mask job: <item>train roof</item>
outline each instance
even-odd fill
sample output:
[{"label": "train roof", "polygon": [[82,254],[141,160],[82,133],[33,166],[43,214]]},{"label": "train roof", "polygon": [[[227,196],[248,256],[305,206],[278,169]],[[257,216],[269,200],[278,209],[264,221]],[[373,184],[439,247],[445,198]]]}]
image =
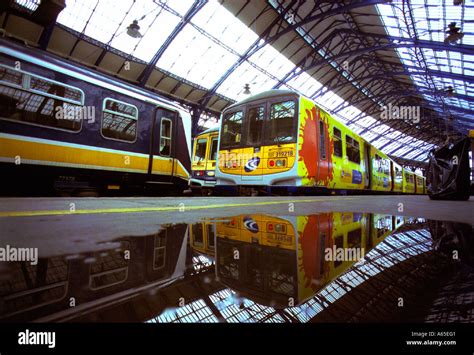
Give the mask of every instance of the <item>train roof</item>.
[{"label": "train roof", "polygon": [[143,100],[151,100],[175,109],[185,112],[187,111],[178,103],[149,90],[144,89],[122,79],[116,78],[108,74],[92,70],[83,64],[69,61],[53,53],[47,52],[33,48],[27,48],[16,42],[5,39],[0,39],[0,53],[10,56],[18,58],[49,69],[54,71],[58,71],[70,76],[84,79],[92,83],[101,83],[101,85],[108,86],[109,89],[130,96],[141,96],[136,98]]},{"label": "train roof", "polygon": [[289,90],[271,89],[273,90],[268,90],[255,95],[253,95],[245,99],[235,103],[226,108],[227,109],[243,104],[254,101],[264,98],[268,98],[281,96],[292,95],[299,95],[297,92]]},{"label": "train roof", "polygon": [[219,125],[216,125],[216,126],[209,128],[198,134],[201,135],[206,134],[219,131]]}]

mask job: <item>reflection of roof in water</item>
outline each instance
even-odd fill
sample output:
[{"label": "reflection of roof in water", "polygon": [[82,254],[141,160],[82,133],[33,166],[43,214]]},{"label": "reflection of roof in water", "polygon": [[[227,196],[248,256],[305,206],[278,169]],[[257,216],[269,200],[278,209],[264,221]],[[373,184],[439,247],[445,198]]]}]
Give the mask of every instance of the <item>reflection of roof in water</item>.
[{"label": "reflection of roof in water", "polygon": [[[368,253],[365,258],[357,263],[347,272],[329,284],[319,293],[299,306],[279,309],[258,304],[249,299],[239,297],[237,293],[227,287],[208,296],[207,304],[201,298],[189,304],[185,308],[163,314],[150,320],[150,322],[174,322],[217,321],[221,318],[228,322],[307,322],[346,294],[374,276],[408,259],[427,252],[432,248],[430,233],[425,229],[412,231],[391,235]],[[208,301],[218,310],[219,315],[210,316],[211,312]]]},{"label": "reflection of roof in water", "polygon": [[[281,307],[275,299],[263,302],[226,283],[216,269],[216,265],[222,262],[218,243],[212,243],[213,252],[209,255],[200,253],[193,248],[188,225],[171,225],[152,235],[130,238],[126,237],[116,241],[122,247],[107,252],[93,253],[81,259],[68,259],[60,256],[47,259],[46,278],[34,268],[27,266],[27,273],[31,280],[44,278],[48,281],[45,287],[28,286],[23,273],[17,272],[18,277],[7,282],[0,282],[0,294],[8,308],[3,307],[0,317],[7,320],[14,319],[15,314],[26,319],[49,321],[112,321],[117,320],[157,322],[325,322],[410,320],[445,321],[455,319],[468,321],[474,318],[462,285],[473,278],[473,273],[460,266],[473,261],[471,243],[472,228],[465,224],[406,219],[404,224],[368,251],[363,259],[352,264],[345,272],[335,274],[316,290],[290,307]],[[70,264],[83,271],[90,269],[90,283],[98,290],[93,292],[81,289],[81,295],[71,282],[69,288],[88,301],[81,303],[81,311],[62,306],[69,298],[60,294],[59,290],[67,290]],[[261,252],[273,249],[291,257],[295,255],[295,250],[281,245],[259,244],[253,237],[244,242],[258,259]],[[346,226],[362,223],[364,218],[339,213],[339,220]],[[283,221],[283,217],[258,215],[266,225]],[[459,250],[463,263],[454,264],[450,256],[453,249]],[[125,249],[134,252],[131,263],[124,261],[121,252]],[[401,310],[395,306],[398,296],[411,301]],[[40,295],[46,302],[42,304],[30,304],[23,294],[32,299]],[[377,215],[366,215],[376,226],[382,219],[375,221]],[[277,276],[284,275],[282,268],[270,269]],[[286,285],[283,277],[275,277],[271,280],[281,281],[280,288]],[[455,304],[448,299],[465,295]],[[183,302],[176,300],[176,295],[183,295]],[[193,241],[201,242],[207,240],[203,234],[202,239]],[[235,228],[227,219],[225,223]],[[468,245],[464,252],[461,245]]]}]

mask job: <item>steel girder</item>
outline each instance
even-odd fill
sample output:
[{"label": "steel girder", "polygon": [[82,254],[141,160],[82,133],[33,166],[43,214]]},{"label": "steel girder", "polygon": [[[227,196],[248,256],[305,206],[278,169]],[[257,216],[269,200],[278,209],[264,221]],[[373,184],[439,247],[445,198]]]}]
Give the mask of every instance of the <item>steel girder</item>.
[{"label": "steel girder", "polygon": [[[216,92],[217,90],[230,75],[243,63],[255,53],[262,48],[268,43],[268,39],[272,30],[276,25],[280,30],[283,25],[285,21],[283,17],[276,17],[257,40],[253,43],[221,77],[206,94],[200,101],[200,105],[204,108],[208,104],[211,98]],[[296,0],[292,0],[292,1],[284,13],[288,12],[291,8],[296,2]]]},{"label": "steel girder", "polygon": [[[350,5],[344,5],[337,3],[325,1],[319,1],[315,3],[315,8],[324,4],[330,4],[329,8],[325,7],[326,11],[314,16],[309,17],[300,22],[295,26],[288,26],[285,17],[288,12],[290,12],[297,1],[293,0],[289,5],[278,11],[279,15],[262,34],[259,39],[250,46],[247,50],[228,70],[213,86],[207,93],[200,103],[202,107],[206,106],[211,98],[222,84],[238,67],[255,53],[266,45],[272,43],[283,35],[292,31],[303,23],[327,19],[332,16],[360,7],[372,5],[380,3],[386,3],[387,0],[381,1],[371,0],[355,1]],[[279,25],[275,34],[271,34],[271,32],[276,25]],[[281,82],[285,82],[284,78]]]},{"label": "steel girder", "polygon": [[[356,78],[360,82],[367,80],[380,80],[392,78],[400,76],[406,76],[410,77],[412,75],[425,75],[428,73],[425,71],[415,71],[404,70],[400,71],[388,71],[384,73],[373,74],[361,76]],[[429,74],[435,77],[449,78],[455,80],[461,80],[474,83],[474,76],[471,76],[442,71],[428,70]],[[344,86],[344,84],[340,84],[329,88],[333,91],[340,88]],[[409,84],[407,83],[402,83],[403,84]]]},{"label": "steel girder", "polygon": [[[293,24],[291,24],[271,37],[270,36],[269,42],[277,41],[276,40],[283,35],[292,31],[295,31],[300,28],[304,25],[313,22],[323,20],[336,15],[345,13],[349,11],[354,10],[358,8],[391,2],[391,0],[353,0],[350,4],[346,5],[337,1],[329,1],[315,1],[313,9],[311,12],[312,14],[317,9],[319,10],[317,14],[308,16]],[[321,6],[323,5],[328,5],[325,7]]]},{"label": "steel girder", "polygon": [[[470,45],[450,45],[438,42],[401,37],[363,32],[354,33],[352,29],[335,29],[319,44],[319,49],[326,47],[330,47],[336,41],[343,44],[338,53],[320,60],[313,61],[308,65],[301,69],[306,71],[321,65],[328,64],[326,63],[338,59],[348,59],[354,56],[381,50],[400,48],[413,47],[413,46],[432,49],[436,51],[455,51],[467,55],[474,55],[474,46]],[[370,39],[372,46],[368,47],[363,44],[360,38],[365,38]]]},{"label": "steel girder", "polygon": [[139,76],[138,79],[139,85],[144,86],[148,80],[151,74],[155,68],[157,63],[163,54],[169,46],[182,30],[201,9],[207,4],[208,0],[195,0],[194,4],[192,5],[182,19],[174,29],[165,41],[160,47],[147,65]]}]

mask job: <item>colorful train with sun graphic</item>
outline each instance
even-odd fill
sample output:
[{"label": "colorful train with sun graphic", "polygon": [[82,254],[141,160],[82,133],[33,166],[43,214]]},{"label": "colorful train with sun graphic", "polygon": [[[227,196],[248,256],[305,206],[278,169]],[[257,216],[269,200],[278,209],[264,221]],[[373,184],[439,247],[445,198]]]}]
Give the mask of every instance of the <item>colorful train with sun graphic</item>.
[{"label": "colorful train with sun graphic", "polygon": [[[284,90],[271,90],[248,98],[229,107],[223,112],[219,132],[213,131],[218,138],[217,164],[214,159],[215,172],[211,171],[212,176],[206,176],[219,188],[236,188],[241,191],[246,189],[265,190],[272,193],[276,191],[295,191],[307,193],[340,193],[362,192],[426,194],[426,178],[405,169],[321,108],[311,100],[292,91]],[[193,170],[196,174],[196,149],[202,137],[197,136],[194,148]],[[211,168],[207,167],[205,171],[208,175]],[[207,162],[199,161],[203,167]]]}]

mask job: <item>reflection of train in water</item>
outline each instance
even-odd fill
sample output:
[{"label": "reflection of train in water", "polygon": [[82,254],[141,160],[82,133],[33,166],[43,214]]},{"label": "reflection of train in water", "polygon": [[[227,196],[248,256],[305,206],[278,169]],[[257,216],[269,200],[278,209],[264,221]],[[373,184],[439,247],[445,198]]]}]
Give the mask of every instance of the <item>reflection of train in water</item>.
[{"label": "reflection of train in water", "polygon": [[[154,287],[165,287],[173,283],[184,275],[191,262],[187,244],[187,225],[181,224],[164,228],[155,234],[142,237],[120,238],[118,248],[100,252],[95,252],[75,257],[57,256],[40,259],[37,265],[32,265],[28,262],[18,262],[7,265],[12,268],[7,279],[0,281],[0,321],[29,321],[39,319],[67,320],[76,318],[101,309],[124,301]],[[95,321],[128,321],[131,314],[111,313],[104,319],[91,319]],[[155,306],[163,308],[167,305],[155,302]]]},{"label": "reflection of train in water", "polygon": [[396,228],[403,224],[403,218],[385,215],[348,213],[326,213],[297,217],[275,217],[264,215],[241,215],[224,222],[216,222],[215,233],[216,237],[215,248],[216,272],[220,281],[243,296],[262,304],[282,308],[297,304],[311,297],[331,281],[336,278],[379,243]]},{"label": "reflection of train in water", "polygon": [[171,101],[113,78],[71,63],[55,56],[0,39],[0,137],[0,164],[2,171],[2,186],[10,190],[14,187],[19,191],[55,190],[66,193],[89,193],[135,187],[139,188],[166,187],[167,192],[174,187],[178,190],[187,187],[191,164],[191,119],[189,113]]},{"label": "reflection of train in water", "polygon": [[226,108],[222,115],[219,137],[219,154],[216,172],[217,186],[235,188],[274,191],[286,190],[310,192],[363,191],[390,193],[426,193],[425,178],[417,175],[403,168],[375,147],[323,110],[312,101],[294,92],[285,90],[271,90],[266,92],[253,96]]}]

